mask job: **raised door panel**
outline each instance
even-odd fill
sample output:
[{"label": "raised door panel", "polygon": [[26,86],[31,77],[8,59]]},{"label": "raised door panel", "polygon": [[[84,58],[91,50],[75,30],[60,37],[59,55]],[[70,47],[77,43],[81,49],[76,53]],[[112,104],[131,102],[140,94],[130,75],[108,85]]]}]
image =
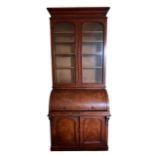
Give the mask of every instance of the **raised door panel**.
[{"label": "raised door panel", "polygon": [[104,117],[100,117],[94,116],[95,117],[91,116],[93,117],[87,116],[89,117],[81,117],[80,120],[80,144],[83,145],[106,145],[106,134],[105,121]]},{"label": "raised door panel", "polygon": [[79,140],[78,139],[79,135],[78,137],[78,131],[79,125],[78,118],[76,117],[69,117],[63,116],[65,117],[60,116],[62,117],[54,117],[52,123],[53,121],[52,126],[52,145],[55,146],[77,145]]}]

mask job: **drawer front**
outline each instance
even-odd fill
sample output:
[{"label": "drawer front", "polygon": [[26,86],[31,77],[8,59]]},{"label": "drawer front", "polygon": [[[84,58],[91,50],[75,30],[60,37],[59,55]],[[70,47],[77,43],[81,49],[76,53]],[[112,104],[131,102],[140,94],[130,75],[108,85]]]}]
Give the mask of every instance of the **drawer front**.
[{"label": "drawer front", "polygon": [[64,110],[69,111],[69,110],[78,111],[91,110],[91,111],[95,110],[93,111],[98,110],[107,110],[108,108],[108,104],[106,103],[94,103],[96,104],[92,103],[93,104],[87,103],[77,103],[79,104],[72,103],[68,104],[70,103],[63,103],[59,104],[54,104],[52,107],[52,111],[57,111],[62,110],[66,111]]}]

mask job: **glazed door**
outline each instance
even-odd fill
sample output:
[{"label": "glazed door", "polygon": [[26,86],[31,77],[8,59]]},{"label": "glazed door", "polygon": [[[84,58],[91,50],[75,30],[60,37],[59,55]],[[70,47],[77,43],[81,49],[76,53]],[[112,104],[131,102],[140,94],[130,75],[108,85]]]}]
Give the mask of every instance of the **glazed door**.
[{"label": "glazed door", "polygon": [[76,23],[72,21],[53,21],[52,26],[52,42],[53,66],[53,75],[54,86],[65,86],[63,85],[70,86],[74,86],[76,83]]},{"label": "glazed door", "polygon": [[98,145],[106,145],[106,134],[105,121],[104,117],[92,116],[82,116],[84,117],[80,117],[80,145],[95,145],[93,146]]},{"label": "glazed door", "polygon": [[105,21],[83,20],[85,21],[79,20],[80,21],[68,20],[61,21],[57,20],[51,22],[52,28],[52,53],[53,61],[52,59],[53,65],[53,81],[54,87],[82,87],[86,87],[90,88],[97,87],[102,87],[103,89],[104,83],[105,68],[104,57],[104,52],[106,25]]},{"label": "glazed door", "polygon": [[60,117],[54,117],[52,123],[52,141],[53,139],[52,144],[54,146],[67,146],[74,145],[74,146],[79,144],[79,140],[78,136],[79,130],[79,122],[78,117],[64,116]]},{"label": "glazed door", "polygon": [[102,20],[102,22],[90,21],[88,19],[88,22],[84,21],[81,25],[82,36],[81,51],[82,62],[81,63],[81,81],[82,85],[91,86],[99,86],[103,84],[104,82],[104,24]]}]

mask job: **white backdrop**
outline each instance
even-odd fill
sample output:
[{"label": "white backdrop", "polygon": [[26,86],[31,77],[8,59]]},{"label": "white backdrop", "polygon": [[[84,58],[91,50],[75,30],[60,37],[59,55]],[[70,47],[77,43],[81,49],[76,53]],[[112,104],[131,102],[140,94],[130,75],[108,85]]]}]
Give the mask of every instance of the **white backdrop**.
[{"label": "white backdrop", "polygon": [[[0,154],[5,155],[10,155],[12,154],[21,155],[35,154],[40,155],[61,154],[58,152],[49,152],[50,144],[49,121],[47,117],[49,96],[52,84],[51,73],[49,21],[49,15],[46,9],[47,7],[64,6],[69,7],[74,6],[110,6],[108,25],[107,68],[107,89],[109,93],[110,99],[111,112],[112,116],[109,125],[109,152],[80,152],[80,153],[117,155],[144,154],[155,155],[155,93],[154,89],[155,85],[155,10],[153,0],[100,0],[89,1],[87,0],[80,0],[76,1],[70,0],[27,0],[23,1],[19,0],[6,0],[0,2]],[[68,152],[61,152],[63,154],[68,154]],[[79,155],[79,152],[74,153]],[[71,155],[73,152],[69,152]]]}]

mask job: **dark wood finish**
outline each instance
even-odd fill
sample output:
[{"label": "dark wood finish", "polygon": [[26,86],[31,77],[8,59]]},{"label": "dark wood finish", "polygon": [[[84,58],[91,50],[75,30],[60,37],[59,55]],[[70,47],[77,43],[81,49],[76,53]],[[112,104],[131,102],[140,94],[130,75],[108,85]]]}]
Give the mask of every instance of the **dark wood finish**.
[{"label": "dark wood finish", "polygon": [[48,115],[50,120],[53,120],[51,119],[55,116],[60,116],[58,117],[63,116],[79,116],[77,117],[82,116],[100,116],[105,117],[105,118],[108,122],[108,117],[109,119],[110,115],[109,111],[91,111],[93,110],[89,111],[91,110],[85,111],[66,111],[62,110],[64,111],[53,111],[48,114],[50,115]]},{"label": "dark wood finish", "polygon": [[[82,45],[82,25],[85,23],[90,22],[95,23],[99,23],[103,25],[103,39],[104,47],[105,49],[106,43],[106,25],[107,19],[106,15],[109,9],[110,8],[106,7],[104,8],[48,8],[48,10],[52,17],[51,18],[51,34],[52,56],[53,76],[53,88],[59,88],[65,89],[63,88],[70,89],[85,89],[83,88],[90,89],[92,88],[97,89],[101,89],[105,88],[105,60],[104,56],[105,54],[105,50],[104,48],[103,51],[103,61],[102,65],[103,69],[102,71],[103,75],[102,83],[82,83],[82,61],[81,57]],[[74,49],[75,57],[75,83],[56,83],[56,77],[55,73],[56,69],[55,60],[55,54],[54,56],[55,50],[55,44],[54,40],[55,32],[54,34],[55,25],[59,23],[69,23],[74,25],[75,26],[75,30],[74,35],[75,33],[75,45]],[[96,15],[95,16],[95,17],[92,16]]]},{"label": "dark wood finish", "polygon": [[108,128],[107,120],[108,122],[107,117],[111,116],[110,115],[109,112],[95,112],[97,111],[92,112],[86,111],[88,112],[78,112],[74,111],[64,112],[59,111],[57,112],[52,112],[48,115],[52,123],[51,128],[52,141],[52,145],[51,150],[107,150],[108,148],[107,143],[108,139],[107,126]]},{"label": "dark wood finish", "polygon": [[70,147],[66,146],[53,146],[52,148],[51,146],[51,151],[107,151],[108,149],[108,147],[106,146],[90,146],[92,147],[88,146],[68,146]]},{"label": "dark wood finish", "polygon": [[79,128],[78,117],[66,116],[62,116],[60,117],[53,117],[53,121],[52,119],[53,125],[52,132],[53,146],[69,146],[74,145],[72,146],[78,145],[79,141],[79,131],[78,133]]},{"label": "dark wood finish", "polygon": [[96,116],[84,116],[80,118],[80,144],[83,145],[89,146],[96,145],[101,145],[106,146],[106,137],[105,139],[106,135],[105,124],[105,119],[104,117]]},{"label": "dark wood finish", "polygon": [[94,111],[99,110],[107,111],[109,109],[108,98],[106,90],[64,90],[53,90],[51,94],[50,101],[49,113],[50,112],[60,110],[68,111],[71,110],[79,111],[82,110],[90,110]]},{"label": "dark wood finish", "polygon": [[55,19],[61,18],[59,19],[70,18],[82,18],[80,17],[85,18],[102,18],[106,17],[107,12],[109,11],[109,7],[96,7],[96,8],[94,7],[90,8],[92,7],[87,8],[89,7],[85,7],[81,8],[48,8],[48,10],[51,15],[52,17],[53,15],[53,19],[57,18]]},{"label": "dark wood finish", "polygon": [[106,45],[107,13],[110,7],[100,7],[96,8],[47,8],[51,16],[50,20],[52,60],[53,89],[50,96],[49,107],[49,114],[51,134],[51,150],[56,151],[69,150],[67,151],[80,150],[108,150],[108,121],[110,116],[108,95],[105,84],[105,49]]}]

